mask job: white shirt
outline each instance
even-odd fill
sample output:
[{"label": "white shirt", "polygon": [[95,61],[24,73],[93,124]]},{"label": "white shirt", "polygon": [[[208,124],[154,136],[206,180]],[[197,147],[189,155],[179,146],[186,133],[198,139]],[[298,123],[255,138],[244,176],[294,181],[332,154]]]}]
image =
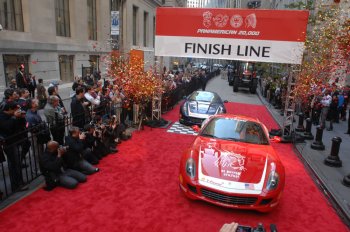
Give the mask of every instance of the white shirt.
[{"label": "white shirt", "polygon": [[100,103],[100,96],[97,96],[97,98],[95,98],[88,92],[87,91],[84,95],[86,99],[90,102],[91,102],[91,104],[95,105],[99,105]]},{"label": "white shirt", "polygon": [[324,95],[321,101],[321,104],[325,107],[329,107],[332,101],[332,97],[330,95],[326,95],[325,97]]}]

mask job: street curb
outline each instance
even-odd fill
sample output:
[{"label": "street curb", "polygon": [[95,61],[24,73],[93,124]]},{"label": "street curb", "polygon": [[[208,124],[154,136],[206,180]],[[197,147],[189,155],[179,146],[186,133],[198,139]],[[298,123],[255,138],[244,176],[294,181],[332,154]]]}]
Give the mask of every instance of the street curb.
[{"label": "street curb", "polygon": [[[326,185],[322,180],[322,179],[318,177],[317,173],[310,163],[303,157],[302,152],[301,153],[294,142],[293,144],[293,150],[302,163],[303,163],[306,170],[309,174],[318,188],[323,194],[326,199],[327,199],[329,204],[331,205],[345,225],[349,227],[350,229],[350,219],[344,211],[343,209]],[[283,124],[279,122],[278,121],[271,110],[265,103],[265,99],[261,96],[260,89],[258,89],[257,94],[259,98],[259,99],[268,111],[276,123],[282,128]]]}]

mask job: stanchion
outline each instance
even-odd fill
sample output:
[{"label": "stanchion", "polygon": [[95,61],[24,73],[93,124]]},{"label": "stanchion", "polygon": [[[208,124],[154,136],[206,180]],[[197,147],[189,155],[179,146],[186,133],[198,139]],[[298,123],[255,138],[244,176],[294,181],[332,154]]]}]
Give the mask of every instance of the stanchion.
[{"label": "stanchion", "polygon": [[304,115],[303,113],[299,113],[298,117],[299,115],[298,125],[296,129],[295,127],[295,131],[298,132],[304,132],[305,130],[304,126],[303,125],[304,119]]},{"label": "stanchion", "polygon": [[346,187],[350,187],[350,174],[349,174],[344,177],[342,182],[344,186],[345,185]]},{"label": "stanchion", "polygon": [[333,139],[332,137],[332,142],[331,153],[324,161],[324,162],[327,166],[336,167],[340,167],[342,166],[342,162],[339,157],[339,152],[340,144],[342,141],[343,140],[339,137],[334,137]]},{"label": "stanchion", "polygon": [[315,150],[324,150],[325,148],[325,147],[322,141],[323,133],[323,128],[321,127],[317,127],[316,137],[314,142],[311,144],[311,148]]},{"label": "stanchion", "polygon": [[307,118],[306,121],[306,127],[305,131],[303,135],[304,139],[308,140],[312,140],[314,139],[314,135],[313,137],[311,130],[312,126],[312,122],[310,118]]}]

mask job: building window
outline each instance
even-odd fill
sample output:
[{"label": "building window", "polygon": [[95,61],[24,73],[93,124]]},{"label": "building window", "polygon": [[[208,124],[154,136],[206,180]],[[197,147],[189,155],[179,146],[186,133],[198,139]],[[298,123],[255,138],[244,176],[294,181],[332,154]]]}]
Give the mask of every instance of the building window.
[{"label": "building window", "polygon": [[25,73],[28,74],[29,72],[29,66],[28,64],[30,55],[3,55],[3,59],[5,76],[5,81],[6,87],[9,85],[11,80],[14,79],[15,79],[17,72],[18,74],[18,69],[20,65],[24,65]]},{"label": "building window", "polygon": [[60,79],[64,82],[69,82],[73,81],[74,71],[73,73],[73,68],[74,56],[72,55],[59,55],[59,63]]},{"label": "building window", "polygon": [[3,27],[4,31],[5,30],[24,31],[23,23],[23,19],[22,8],[21,0],[0,0],[0,23]]},{"label": "building window", "polygon": [[89,40],[97,40],[97,25],[96,8],[96,0],[87,0],[88,12],[88,24],[89,36]]},{"label": "building window", "polygon": [[146,47],[148,46],[148,12],[144,12],[144,20],[143,35],[143,46]]},{"label": "building window", "polygon": [[138,29],[137,31],[138,27],[137,29],[138,23],[137,24],[138,20],[138,7],[134,6],[133,7],[133,23],[132,21],[133,25],[132,23],[133,29],[133,45],[135,45],[136,47],[137,43],[137,33]]},{"label": "building window", "polygon": [[55,7],[56,27],[56,34],[57,36],[61,36],[70,37],[70,25],[69,6],[69,0],[55,0]]}]

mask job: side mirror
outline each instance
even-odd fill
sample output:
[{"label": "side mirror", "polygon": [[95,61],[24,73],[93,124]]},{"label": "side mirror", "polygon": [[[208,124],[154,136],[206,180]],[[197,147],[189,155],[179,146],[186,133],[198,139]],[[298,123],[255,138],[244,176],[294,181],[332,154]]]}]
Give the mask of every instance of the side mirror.
[{"label": "side mirror", "polygon": [[228,103],[228,100],[224,100],[224,103]]},{"label": "side mirror", "polygon": [[196,132],[199,132],[200,130],[199,126],[198,125],[194,125],[193,127],[192,125],[192,129]]}]

